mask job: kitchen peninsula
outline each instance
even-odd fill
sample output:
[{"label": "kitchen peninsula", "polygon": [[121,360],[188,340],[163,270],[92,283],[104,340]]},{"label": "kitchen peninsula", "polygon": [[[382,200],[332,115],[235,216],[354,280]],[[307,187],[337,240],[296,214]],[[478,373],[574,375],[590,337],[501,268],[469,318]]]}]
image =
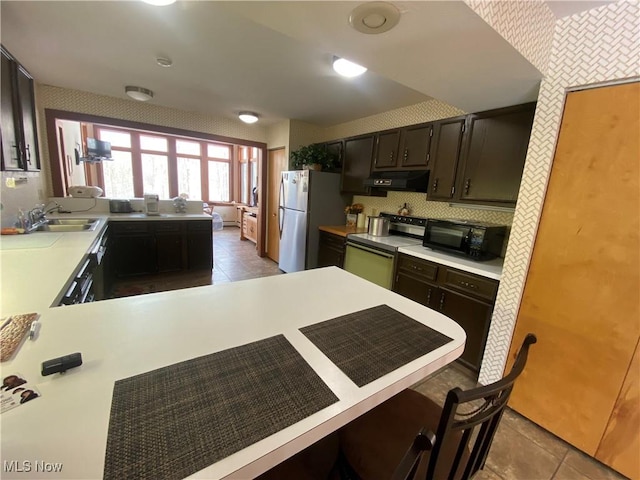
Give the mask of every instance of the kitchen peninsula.
[{"label": "kitchen peninsula", "polygon": [[[250,478],[261,473],[457,358],[464,351],[465,333],[457,324],[442,315],[337,268],[325,268],[314,270],[213,286],[200,287],[59,308],[43,308],[35,304],[25,310],[39,310],[42,325],[37,340],[25,342],[14,359],[1,365],[3,375],[18,371],[37,386],[43,396],[2,415],[2,459],[10,461],[39,460],[63,463],[62,472],[46,474],[48,478],[98,478],[103,476],[108,429],[115,381],[206,355],[281,335],[316,373],[337,399],[331,405],[194,473],[193,478]],[[301,332],[300,328],[383,304],[452,339],[448,343],[364,385],[359,387]],[[63,375],[40,376],[41,361],[74,352],[81,352],[85,363]],[[2,478],[21,478],[21,473],[5,473]],[[256,314],[256,305],[260,305],[260,314]]]}]

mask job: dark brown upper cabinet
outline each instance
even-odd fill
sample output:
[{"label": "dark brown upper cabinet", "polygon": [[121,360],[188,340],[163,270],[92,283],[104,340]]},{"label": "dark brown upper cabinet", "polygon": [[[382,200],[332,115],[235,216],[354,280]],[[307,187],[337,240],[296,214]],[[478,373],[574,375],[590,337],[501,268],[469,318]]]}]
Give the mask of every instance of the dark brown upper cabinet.
[{"label": "dark brown upper cabinet", "polygon": [[381,132],[376,135],[376,141],[373,170],[376,171],[409,169],[414,170],[424,170],[429,168],[431,140],[434,129],[434,123],[418,125],[390,131]]},{"label": "dark brown upper cabinet", "polygon": [[2,138],[2,170],[24,170],[35,171],[40,170],[40,166],[36,122],[34,87],[33,79],[25,69],[2,46],[1,51],[1,107],[0,126]]},{"label": "dark brown upper cabinet", "polygon": [[431,156],[431,143],[434,131],[434,123],[429,124],[407,127],[402,130],[401,148],[399,154],[401,168],[405,168],[415,170],[423,170],[429,168]]},{"label": "dark brown upper cabinet", "polygon": [[445,200],[449,201],[454,197],[455,191],[455,187],[456,173],[461,150],[463,133],[465,129],[466,117],[456,117],[436,122],[434,138],[431,150],[431,158],[433,162],[430,177],[427,200]]},{"label": "dark brown upper cabinet", "polygon": [[341,191],[344,193],[358,194],[365,195],[369,193],[369,188],[363,185],[365,179],[370,176],[375,136],[371,134],[363,136],[346,139],[344,143],[344,150],[342,176]]},{"label": "dark brown upper cabinet", "polygon": [[377,170],[396,169],[398,165],[398,155],[400,144],[400,139],[401,135],[400,130],[393,130],[395,131],[381,132],[375,136],[375,149],[373,166],[373,170]]},{"label": "dark brown upper cabinet", "polygon": [[457,179],[458,200],[463,202],[514,205],[517,199],[533,121],[535,103],[474,114],[468,116],[468,127]]}]

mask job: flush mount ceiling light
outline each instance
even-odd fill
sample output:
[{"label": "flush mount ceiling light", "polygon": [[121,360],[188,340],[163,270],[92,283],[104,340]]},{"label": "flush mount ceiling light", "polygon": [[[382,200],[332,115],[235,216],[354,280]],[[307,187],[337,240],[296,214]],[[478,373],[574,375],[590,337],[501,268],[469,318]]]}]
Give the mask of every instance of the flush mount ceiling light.
[{"label": "flush mount ceiling light", "polygon": [[126,86],[125,91],[128,96],[136,100],[141,101],[147,101],[154,97],[153,91],[142,87],[132,86]]},{"label": "flush mount ceiling light", "polygon": [[341,75],[349,78],[354,77],[361,75],[367,71],[367,68],[340,57],[334,56],[333,59],[333,68],[337,73]]},{"label": "flush mount ceiling light", "polygon": [[173,63],[172,60],[167,57],[158,57],[157,56],[156,61],[159,66],[166,67],[171,67]]},{"label": "flush mount ceiling light", "polygon": [[145,3],[156,6],[165,6],[173,4],[177,0],[143,0]]},{"label": "flush mount ceiling light", "polygon": [[240,112],[238,116],[239,116],[239,119],[245,123],[250,124],[254,123],[258,121],[258,116],[256,113],[250,112]]},{"label": "flush mount ceiling light", "polygon": [[384,2],[369,2],[356,7],[351,13],[349,17],[349,22],[353,28],[362,33],[369,34],[380,34],[388,31],[398,24],[400,16],[400,12],[394,5]]}]

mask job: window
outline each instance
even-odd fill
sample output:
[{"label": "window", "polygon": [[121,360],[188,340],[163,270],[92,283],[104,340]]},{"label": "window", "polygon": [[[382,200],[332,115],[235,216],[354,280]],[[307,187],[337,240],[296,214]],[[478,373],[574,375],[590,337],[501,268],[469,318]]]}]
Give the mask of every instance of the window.
[{"label": "window", "polygon": [[[154,133],[95,126],[96,138],[111,142],[113,161],[100,163],[97,168],[102,170],[103,186],[106,196],[116,198],[142,197],[143,194],[156,193],[162,199],[170,199],[182,194],[193,200],[202,199],[209,202],[232,200],[233,155],[234,149],[231,145],[192,138],[186,138]],[[247,172],[248,178],[257,177],[257,168],[254,172]],[[250,196],[250,192],[246,190],[242,201]],[[252,147],[243,147],[248,155]],[[244,189],[250,188],[251,180]]]}]

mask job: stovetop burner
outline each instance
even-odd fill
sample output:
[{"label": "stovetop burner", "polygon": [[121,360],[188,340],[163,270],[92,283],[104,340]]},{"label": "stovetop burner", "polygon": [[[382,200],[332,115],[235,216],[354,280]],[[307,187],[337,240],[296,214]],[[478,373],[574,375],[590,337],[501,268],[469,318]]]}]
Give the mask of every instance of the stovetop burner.
[{"label": "stovetop burner", "polygon": [[377,236],[366,234],[350,234],[346,239],[350,242],[358,243],[390,252],[395,252],[398,248],[408,246],[421,244],[424,234],[426,222],[427,218],[418,217],[404,216],[387,213],[380,213],[381,216],[389,218],[390,222],[389,232],[389,236]]}]

